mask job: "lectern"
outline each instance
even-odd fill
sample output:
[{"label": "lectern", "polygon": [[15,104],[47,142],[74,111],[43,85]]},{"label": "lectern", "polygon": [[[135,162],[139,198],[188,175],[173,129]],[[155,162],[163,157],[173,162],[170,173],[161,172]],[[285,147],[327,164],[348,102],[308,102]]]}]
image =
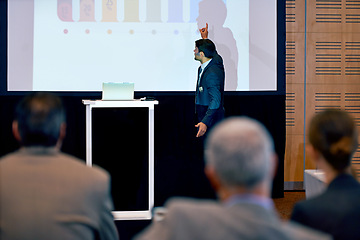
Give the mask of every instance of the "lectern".
[{"label": "lectern", "polygon": [[158,101],[144,101],[140,100],[124,101],[113,101],[91,100],[84,100],[82,101],[86,108],[86,163],[88,166],[92,166],[92,109],[95,108],[148,108],[148,209],[144,210],[134,211],[113,211],[114,219],[117,220],[128,220],[147,219],[151,219],[152,217],[151,211],[153,207],[154,203],[154,106],[158,104]]}]

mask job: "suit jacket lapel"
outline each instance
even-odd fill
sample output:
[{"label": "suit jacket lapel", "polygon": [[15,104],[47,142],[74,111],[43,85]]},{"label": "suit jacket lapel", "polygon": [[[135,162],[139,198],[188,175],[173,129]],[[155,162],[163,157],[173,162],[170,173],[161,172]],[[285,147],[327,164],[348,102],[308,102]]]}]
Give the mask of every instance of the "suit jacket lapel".
[{"label": "suit jacket lapel", "polygon": [[200,83],[202,78],[209,67],[212,66],[213,62],[212,59],[209,63],[202,72],[202,73],[201,77],[199,81],[199,85],[202,85]]}]

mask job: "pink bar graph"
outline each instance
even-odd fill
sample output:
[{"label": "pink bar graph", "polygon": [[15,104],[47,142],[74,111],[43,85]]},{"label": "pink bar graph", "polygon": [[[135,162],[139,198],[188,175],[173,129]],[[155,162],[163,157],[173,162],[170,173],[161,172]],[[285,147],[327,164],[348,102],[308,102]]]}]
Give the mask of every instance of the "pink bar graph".
[{"label": "pink bar graph", "polygon": [[72,0],[58,0],[57,3],[57,14],[60,20],[62,21],[69,22],[73,22],[72,13]]}]

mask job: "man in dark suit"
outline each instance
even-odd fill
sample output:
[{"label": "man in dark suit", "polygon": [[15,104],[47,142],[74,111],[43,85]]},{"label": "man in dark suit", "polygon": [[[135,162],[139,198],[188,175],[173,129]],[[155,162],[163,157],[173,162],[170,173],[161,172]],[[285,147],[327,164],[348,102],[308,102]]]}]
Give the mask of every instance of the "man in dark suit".
[{"label": "man in dark suit", "polygon": [[217,54],[214,43],[208,39],[200,39],[195,42],[195,48],[194,52],[195,56],[195,60],[200,61],[201,65],[198,70],[198,78],[196,88],[195,104],[196,103],[195,109],[198,122],[195,126],[198,130],[196,137],[201,137],[216,123],[224,118],[224,109],[223,105],[224,99],[224,83],[225,75],[223,63],[221,56]]},{"label": "man in dark suit", "polygon": [[180,198],[170,200],[166,205],[164,218],[154,222],[142,233],[135,239],[140,240],[181,240],[185,239],[208,240],[236,240],[240,239],[245,240],[267,239],[286,240],[295,239],[299,240],[310,239],[316,240],[325,239],[330,239],[328,236],[293,223],[285,223],[280,220],[275,211],[270,195],[273,175],[276,169],[276,158],[272,139],[265,127],[257,121],[243,117],[233,117],[225,120],[216,125],[208,136],[205,150],[206,162],[205,172],[217,193],[220,202],[213,200],[200,200]]},{"label": "man in dark suit", "polygon": [[358,133],[356,123],[348,113],[338,110],[326,110],[316,115],[311,121],[309,128],[309,144],[307,148],[308,155],[324,173],[325,177],[325,181],[328,185],[325,191],[318,195],[296,204],[292,214],[291,219],[312,228],[331,234],[337,240],[356,240],[360,239],[360,183],[352,176],[351,165],[351,159],[358,146]]},{"label": "man in dark suit", "polygon": [[110,182],[108,173],[97,167],[87,167],[84,162],[76,158],[60,152],[60,147],[66,131],[65,114],[61,101],[58,97],[45,93],[35,93],[24,98],[19,104],[16,111],[16,117],[13,123],[13,132],[15,137],[23,147],[17,151],[0,158],[0,240],[26,240],[41,239],[62,240],[68,239],[75,240],[92,239],[117,240],[118,236],[113,217],[111,212],[113,205],[110,193]]}]

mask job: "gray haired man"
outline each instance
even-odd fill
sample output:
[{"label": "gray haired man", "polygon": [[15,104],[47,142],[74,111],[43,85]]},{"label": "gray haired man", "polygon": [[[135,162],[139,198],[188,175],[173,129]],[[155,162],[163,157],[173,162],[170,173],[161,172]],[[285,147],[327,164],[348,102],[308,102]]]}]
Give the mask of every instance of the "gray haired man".
[{"label": "gray haired man", "polygon": [[274,239],[278,240],[287,239],[331,239],[323,234],[292,223],[283,223],[276,214],[270,195],[276,163],[276,158],[272,138],[263,125],[256,121],[245,117],[233,117],[225,120],[220,123],[211,131],[207,141],[205,151],[206,163],[205,172],[217,193],[220,202],[207,200],[181,199],[171,199],[166,205],[167,213],[161,221],[155,221],[136,239],[170,239],[174,240],[193,239],[201,240],[224,239],[230,240],[234,239]]}]

